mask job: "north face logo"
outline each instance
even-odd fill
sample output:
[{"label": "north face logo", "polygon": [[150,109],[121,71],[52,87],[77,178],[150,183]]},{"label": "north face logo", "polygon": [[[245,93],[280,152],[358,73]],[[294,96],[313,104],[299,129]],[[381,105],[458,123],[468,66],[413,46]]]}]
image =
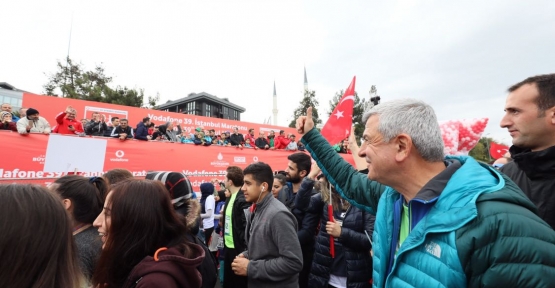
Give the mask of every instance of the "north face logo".
[{"label": "north face logo", "polygon": [[431,241],[426,244],[425,245],[425,251],[433,255],[438,258],[441,258],[441,247],[436,243],[432,241]]}]

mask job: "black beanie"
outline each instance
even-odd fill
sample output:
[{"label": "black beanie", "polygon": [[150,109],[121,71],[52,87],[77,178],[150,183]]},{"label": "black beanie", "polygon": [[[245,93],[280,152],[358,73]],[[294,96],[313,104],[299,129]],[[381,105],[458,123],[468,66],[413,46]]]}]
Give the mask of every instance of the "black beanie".
[{"label": "black beanie", "polygon": [[32,115],[39,114],[39,111],[33,108],[28,108],[26,112],[26,114],[27,116]]}]

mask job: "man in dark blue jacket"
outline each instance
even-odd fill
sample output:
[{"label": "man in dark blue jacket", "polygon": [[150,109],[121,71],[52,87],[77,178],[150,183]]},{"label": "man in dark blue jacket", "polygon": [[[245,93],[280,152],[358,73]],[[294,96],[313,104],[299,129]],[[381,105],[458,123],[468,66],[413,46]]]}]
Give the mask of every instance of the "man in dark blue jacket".
[{"label": "man in dark blue jacket", "polygon": [[146,126],[150,125],[150,118],[148,117],[144,117],[146,118],[143,118],[142,122],[138,123],[137,127],[135,131],[135,139],[147,141],[147,140],[151,140],[152,136],[148,135],[148,127]]}]

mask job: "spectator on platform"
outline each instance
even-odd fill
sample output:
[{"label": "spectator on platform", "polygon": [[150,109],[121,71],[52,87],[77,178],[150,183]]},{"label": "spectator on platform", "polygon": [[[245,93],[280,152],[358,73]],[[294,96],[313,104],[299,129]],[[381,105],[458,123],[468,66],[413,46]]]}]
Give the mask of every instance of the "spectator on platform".
[{"label": "spectator on platform", "polygon": [[244,147],[249,148],[253,148],[253,146],[251,144],[250,140],[251,140],[250,138],[246,138],[245,140]]},{"label": "spectator on platform", "polygon": [[112,134],[113,129],[119,125],[119,117],[112,117],[111,120],[111,124],[107,126],[107,128],[104,132],[103,136],[106,137],[111,137],[111,132]]},{"label": "spectator on platform", "polygon": [[102,243],[98,235],[98,231],[92,225],[97,216],[102,212],[104,205],[104,200],[108,192],[108,186],[105,180],[99,177],[93,177],[89,178],[77,175],[66,175],[56,180],[49,187],[49,189],[59,195],[62,203],[67,211],[72,223],[73,233],[82,270],[88,280],[92,277],[98,258],[102,249]]},{"label": "spectator on platform", "polygon": [[147,126],[148,130],[148,135],[152,136],[154,132],[158,131],[153,122],[152,122]]},{"label": "spectator on platform", "polygon": [[203,261],[205,254],[204,250],[198,245],[191,243],[187,238],[187,232],[188,228],[182,217],[175,212],[170,196],[164,186],[158,181],[132,179],[114,185],[106,198],[104,211],[100,213],[94,223],[104,244],[102,253],[98,262],[93,279],[93,287],[188,287],[201,288],[202,279],[197,268]]},{"label": "spectator on platform", "polygon": [[266,150],[270,148],[269,144],[265,136],[265,134],[262,130],[259,134],[259,136],[255,141],[255,146],[259,148],[260,149],[264,149]]},{"label": "spectator on platform", "polygon": [[201,131],[198,131],[201,129],[197,128],[197,132],[195,133],[194,144],[196,145],[209,146],[212,144],[211,141],[210,137],[205,135],[205,133]]},{"label": "spectator on platform", "polygon": [[250,128],[248,131],[248,132],[244,137],[246,143],[247,138],[248,139],[250,139],[251,146],[254,146],[255,140],[256,142],[256,137],[254,136],[255,132],[255,130],[254,128]]},{"label": "spectator on platform", "polygon": [[0,238],[0,274],[0,287],[88,287],[80,268],[76,245],[73,240],[70,220],[59,198],[45,188],[37,185],[9,184],[11,185],[0,185],[0,230],[2,234]]},{"label": "spectator on platform", "polygon": [[306,148],[302,142],[298,141],[297,143],[298,151],[305,151],[306,149]]},{"label": "spectator on platform", "polygon": [[275,133],[272,129],[269,133],[268,138],[267,140],[269,145],[270,149],[275,149]]},{"label": "spectator on platform", "polygon": [[150,125],[150,118],[148,117],[144,117],[142,120],[142,122],[138,123],[136,131],[134,138],[140,140],[147,141],[152,139],[152,135],[151,137],[148,133],[148,127],[146,127]]},{"label": "spectator on platform", "polygon": [[92,117],[92,119],[85,124],[85,132],[87,135],[96,136],[104,136],[105,131],[109,130],[105,122],[105,117],[104,115],[97,112],[93,112]]},{"label": "spectator on platform", "polygon": [[1,113],[0,111],[0,117],[1,121],[0,130],[10,130],[16,132],[18,131],[16,123],[12,121],[12,114],[6,111],[2,111]]},{"label": "spectator on platform", "polygon": [[87,124],[89,121],[90,120],[85,119],[81,119],[80,121],[82,125],[83,129],[84,129]]},{"label": "spectator on platform", "polygon": [[107,185],[113,185],[117,183],[121,182],[125,180],[132,179],[134,178],[133,174],[128,170],[121,168],[116,168],[111,170],[110,170],[103,174],[102,177],[107,183]]},{"label": "spectator on platform", "polygon": [[214,129],[210,129],[208,134],[211,138],[212,140],[216,138],[215,130]]},{"label": "spectator on platform", "polygon": [[280,130],[279,135],[276,137],[275,142],[275,149],[286,149],[290,142],[290,140],[289,138],[285,136],[285,132],[284,130]]},{"label": "spectator on platform", "polygon": [[229,133],[225,132],[223,134],[222,132],[220,139],[218,141],[218,145],[225,146],[231,146],[230,142],[229,141],[228,134]]},{"label": "spectator on platform", "polygon": [[28,109],[23,107],[19,109],[19,115],[20,119],[26,117],[26,113]]},{"label": "spectator on platform", "polygon": [[289,137],[289,143],[286,147],[285,150],[292,151],[296,151],[298,150],[298,146],[296,141],[295,140],[295,136],[294,134],[290,134]]},{"label": "spectator on platform", "polygon": [[112,130],[111,137],[118,138],[121,140],[133,139],[134,135],[133,133],[133,129],[129,126],[128,125],[128,120],[126,119],[121,119],[119,125]]},{"label": "spectator on platform", "polygon": [[51,130],[50,125],[47,120],[39,115],[39,111],[33,108],[28,108],[26,112],[26,116],[21,118],[17,123],[17,129],[20,134],[37,133],[50,134]]},{"label": "spectator on platform", "polygon": [[56,116],[56,120],[57,124],[55,129],[57,133],[62,134],[69,134],[73,135],[78,134],[83,134],[84,130],[81,122],[75,119],[76,115],[76,110],[72,106],[68,106],[65,111],[60,113]]},{"label": "spectator on platform", "polygon": [[194,140],[189,134],[189,133],[184,130],[183,130],[180,138],[180,142],[186,144],[184,143],[189,143],[194,144]]},{"label": "spectator on platform", "polygon": [[158,129],[158,133],[154,133],[152,137],[152,140],[159,138],[162,140],[166,140],[170,142],[178,142],[179,140],[177,136],[181,134],[182,132],[182,128],[181,130],[180,124],[177,124],[177,135],[175,130],[174,129],[174,123],[170,122],[166,122],[165,124],[159,126]]},{"label": "spectator on platform", "polygon": [[231,146],[242,147],[245,141],[245,140],[242,134],[238,132],[238,128],[234,126],[233,130],[233,134],[230,135],[230,139]]},{"label": "spectator on platform", "polygon": [[1,111],[5,111],[10,113],[12,116],[12,120],[13,122],[17,122],[20,118],[12,112],[12,108],[11,104],[7,103],[5,103],[1,105]]}]

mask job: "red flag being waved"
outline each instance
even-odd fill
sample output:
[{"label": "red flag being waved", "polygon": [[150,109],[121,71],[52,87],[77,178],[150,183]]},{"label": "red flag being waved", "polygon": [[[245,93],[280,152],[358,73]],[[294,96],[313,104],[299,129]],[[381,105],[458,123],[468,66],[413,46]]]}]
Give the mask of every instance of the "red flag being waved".
[{"label": "red flag being waved", "polygon": [[336,144],[348,137],[351,130],[355,96],[355,89],[356,75],[338,103],[327,121],[321,131],[321,133],[328,141],[332,145]]},{"label": "red flag being waved", "polygon": [[498,159],[504,156],[504,155],[509,149],[510,148],[506,146],[501,144],[498,144],[494,142],[490,142],[490,154],[493,159]]}]

